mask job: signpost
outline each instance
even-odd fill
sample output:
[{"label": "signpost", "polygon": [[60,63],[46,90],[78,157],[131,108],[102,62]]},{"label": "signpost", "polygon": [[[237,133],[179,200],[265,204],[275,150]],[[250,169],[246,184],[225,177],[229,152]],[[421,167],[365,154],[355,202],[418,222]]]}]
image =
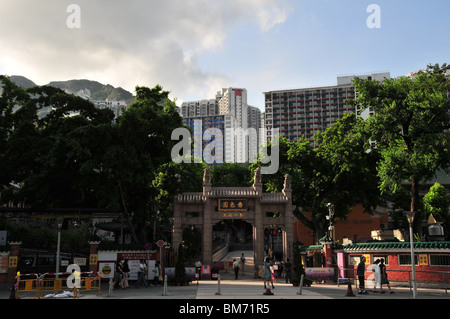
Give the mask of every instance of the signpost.
[{"label": "signpost", "polygon": [[163,240],[158,240],[157,245],[159,247],[160,251],[160,265],[161,269],[163,268],[162,257],[162,247],[164,247],[165,243]]}]

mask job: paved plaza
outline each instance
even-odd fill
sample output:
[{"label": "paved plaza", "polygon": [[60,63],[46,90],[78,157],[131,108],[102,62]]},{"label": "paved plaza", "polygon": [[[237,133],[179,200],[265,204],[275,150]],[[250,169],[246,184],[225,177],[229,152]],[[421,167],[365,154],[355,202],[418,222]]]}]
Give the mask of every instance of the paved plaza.
[{"label": "paved plaza", "polygon": [[[238,279],[234,279],[234,273],[231,269],[220,271],[220,285],[218,280],[206,280],[194,281],[187,286],[168,286],[164,290],[164,285],[145,288],[135,288],[135,283],[131,281],[130,288],[124,290],[120,289],[109,291],[109,286],[107,282],[102,282],[101,289],[101,295],[97,296],[97,291],[82,292],[80,299],[99,300],[135,299],[174,300],[180,299],[195,300],[280,300],[321,299],[380,300],[413,299],[413,295],[409,287],[393,287],[394,294],[382,294],[369,291],[369,295],[359,295],[357,289],[354,284],[350,290],[347,285],[327,284],[314,284],[310,287],[297,288],[290,284],[286,284],[282,277],[275,282],[275,289],[269,290],[274,295],[265,295],[266,291],[262,279],[253,279],[253,260],[252,251],[233,251],[224,257],[224,261],[238,260],[244,252],[246,262],[243,274],[241,269]],[[446,293],[445,289],[433,289],[419,288],[417,299],[445,299],[450,300],[450,292]],[[0,292],[0,299],[9,299],[9,291],[5,286]],[[33,293],[21,293],[20,298],[34,298]],[[347,296],[352,294],[355,296]]]},{"label": "paved plaza", "polygon": [[[353,285],[351,292],[355,296],[349,296],[349,290],[347,286],[332,284],[314,284],[310,287],[306,287],[300,288],[283,282],[275,283],[275,289],[271,289],[272,295],[264,295],[268,291],[264,288],[262,280],[246,279],[228,279],[219,281],[215,280],[209,280],[195,281],[187,286],[167,286],[166,291],[163,286],[143,288],[134,288],[134,286],[124,290],[120,289],[109,291],[107,283],[102,284],[101,295],[97,296],[97,291],[83,292],[80,295],[80,300],[86,299],[93,300],[138,299],[156,299],[161,300],[165,299],[206,300],[280,300],[315,299],[359,299],[363,300],[372,299],[380,300],[391,299],[413,299],[412,293],[408,287],[393,287],[394,293],[392,294],[387,293],[383,294],[369,292],[369,295],[359,295]],[[447,295],[443,289],[428,289],[422,288],[418,290],[417,299],[445,299],[450,300],[450,291]],[[0,291],[0,299],[8,299],[10,294],[6,288]],[[22,299],[34,299],[34,293],[22,293],[18,296]]]}]

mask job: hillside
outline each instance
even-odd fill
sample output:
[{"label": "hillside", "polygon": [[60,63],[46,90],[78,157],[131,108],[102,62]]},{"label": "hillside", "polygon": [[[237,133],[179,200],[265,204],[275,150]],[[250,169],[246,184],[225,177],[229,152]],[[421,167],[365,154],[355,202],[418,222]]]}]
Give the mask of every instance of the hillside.
[{"label": "hillside", "polygon": [[34,82],[30,80],[25,77],[21,76],[11,76],[10,79],[17,85],[21,87],[26,89],[31,88],[37,86]]},{"label": "hillside", "polygon": [[60,88],[67,91],[71,93],[76,93],[82,90],[88,89],[92,100],[126,101],[129,105],[135,101],[133,94],[127,91],[122,88],[116,88],[109,84],[105,85],[98,82],[84,79],[82,80],[55,81],[49,83],[48,85]]},{"label": "hillside", "polygon": [[[106,100],[113,101],[124,101],[128,104],[135,102],[135,98],[132,93],[129,92],[120,87],[116,88],[109,84],[105,85],[95,81],[94,81],[84,79],[82,80],[54,81],[47,84],[47,85],[60,88],[70,93],[77,94],[79,91],[90,90],[90,98],[93,100],[98,100],[102,101]],[[11,80],[18,85],[24,88],[30,88],[38,85],[34,83],[34,82],[22,76],[10,76]]]}]

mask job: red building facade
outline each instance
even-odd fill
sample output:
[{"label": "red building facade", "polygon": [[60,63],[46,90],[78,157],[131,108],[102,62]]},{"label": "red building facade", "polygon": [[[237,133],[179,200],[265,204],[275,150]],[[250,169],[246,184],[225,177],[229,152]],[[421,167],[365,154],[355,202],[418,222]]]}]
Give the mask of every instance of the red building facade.
[{"label": "red building facade", "polygon": [[[334,240],[340,243],[345,243],[347,239],[353,242],[360,241],[366,239],[371,239],[371,232],[377,230],[382,230],[388,227],[388,213],[378,212],[376,211],[371,214],[364,212],[363,206],[358,205],[353,208],[351,213],[347,215],[347,220],[341,220],[338,219],[334,221]],[[294,227],[294,238],[304,244],[305,246],[317,244],[314,241],[314,232],[300,221],[296,219]],[[326,234],[319,234],[321,237]]]}]

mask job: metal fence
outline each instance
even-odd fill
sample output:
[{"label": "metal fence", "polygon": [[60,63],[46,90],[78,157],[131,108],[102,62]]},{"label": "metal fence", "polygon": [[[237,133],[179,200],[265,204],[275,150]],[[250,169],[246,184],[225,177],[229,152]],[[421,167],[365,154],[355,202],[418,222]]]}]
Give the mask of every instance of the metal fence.
[{"label": "metal fence", "polygon": [[65,291],[69,291],[73,294],[73,298],[79,298],[79,292],[97,291],[97,296],[102,295],[101,290],[101,277],[97,273],[89,272],[84,273],[46,273],[42,275],[34,274],[21,274],[16,278],[15,291],[15,295],[16,299],[19,299],[19,294],[24,293],[34,293],[36,299],[41,299],[46,295],[50,295]]},{"label": "metal fence", "polygon": [[[448,288],[450,283],[446,282],[450,279],[450,272],[438,271],[416,271],[416,283],[420,288],[441,289],[445,291],[445,294],[448,294]],[[391,286],[402,287],[409,287],[412,293],[413,287],[413,281],[412,270],[385,270],[389,274],[398,273],[405,273],[404,277],[409,279],[404,281],[398,280],[393,280],[389,279]],[[355,268],[338,268],[336,272],[344,271],[347,277],[343,277],[337,276],[337,282],[338,286],[341,284],[347,284],[349,279],[355,286],[355,288],[358,288],[358,280],[354,280],[357,278]],[[430,274],[434,274],[441,277],[441,281],[431,282],[424,279],[430,275]],[[370,276],[365,279],[366,283],[374,285],[373,284],[375,278]],[[373,274],[373,271],[367,270],[366,269],[365,273]]]}]

